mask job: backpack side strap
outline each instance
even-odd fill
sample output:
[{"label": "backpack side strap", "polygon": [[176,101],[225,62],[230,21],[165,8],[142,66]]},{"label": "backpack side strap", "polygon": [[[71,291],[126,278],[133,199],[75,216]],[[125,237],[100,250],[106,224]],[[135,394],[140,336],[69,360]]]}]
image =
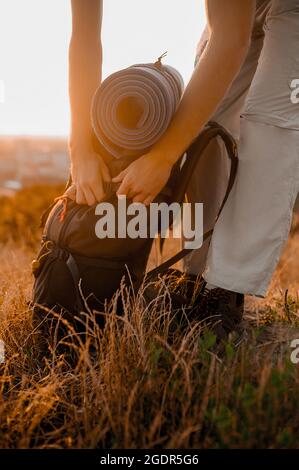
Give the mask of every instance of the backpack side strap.
[{"label": "backpack side strap", "polygon": [[79,288],[81,276],[76,262],[74,258],[71,253],[68,253],[68,258],[67,256],[66,264],[72,277],[75,289],[75,293],[76,299],[77,308],[80,312],[84,310],[83,298],[82,300],[81,295]]},{"label": "backpack side strap", "polygon": [[[182,174],[183,182],[176,199],[180,202],[182,201],[187,190],[190,179],[194,171],[199,159],[208,145],[210,141],[216,137],[220,136],[224,143],[231,163],[229,180],[226,192],[224,198],[217,215],[214,223],[214,227],[226,203],[234,184],[238,167],[238,155],[236,142],[226,129],[214,122],[210,122],[198,137],[188,152],[187,159],[182,169]],[[163,273],[164,272],[176,263],[196,249],[186,249],[184,248],[167,260],[147,273],[146,280]],[[214,228],[203,234],[203,243],[213,235]]]}]

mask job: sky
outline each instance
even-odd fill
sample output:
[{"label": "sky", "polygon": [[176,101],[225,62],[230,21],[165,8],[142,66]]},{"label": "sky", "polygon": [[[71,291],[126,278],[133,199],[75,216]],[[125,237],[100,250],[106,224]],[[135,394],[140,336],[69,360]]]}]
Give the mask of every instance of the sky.
[{"label": "sky", "polygon": [[[68,72],[68,47],[71,31],[71,0],[0,0],[0,135],[33,135],[66,136],[69,130],[69,110],[67,86]],[[104,0],[104,15],[102,36],[104,51],[103,78],[116,71],[135,63],[155,61],[163,52],[169,51],[165,62],[174,66],[182,73],[186,83],[192,74],[195,48],[205,23],[204,0]]]}]

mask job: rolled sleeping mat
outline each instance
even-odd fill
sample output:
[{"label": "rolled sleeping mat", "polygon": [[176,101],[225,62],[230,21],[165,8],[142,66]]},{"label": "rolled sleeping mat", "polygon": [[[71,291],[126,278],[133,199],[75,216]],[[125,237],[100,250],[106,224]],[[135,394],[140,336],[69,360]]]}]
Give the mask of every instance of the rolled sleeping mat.
[{"label": "rolled sleeping mat", "polygon": [[181,98],[184,88],[184,82],[179,72],[174,68],[168,65],[163,65],[159,60],[154,64],[145,64],[135,65],[115,73],[104,80],[95,93],[92,104],[91,113],[92,125],[96,136],[100,144],[113,156],[117,158],[142,155],[151,148],[167,129]]}]

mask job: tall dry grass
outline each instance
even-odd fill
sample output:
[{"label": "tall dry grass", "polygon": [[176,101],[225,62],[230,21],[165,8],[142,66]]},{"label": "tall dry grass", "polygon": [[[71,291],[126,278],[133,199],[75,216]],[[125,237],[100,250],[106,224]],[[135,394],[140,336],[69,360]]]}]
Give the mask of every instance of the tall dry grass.
[{"label": "tall dry grass", "polygon": [[73,350],[71,355],[61,356],[59,345],[54,346],[45,358],[41,352],[38,332],[33,329],[31,312],[27,304],[30,295],[32,280],[30,270],[32,252],[17,240],[3,243],[0,254],[0,336],[5,342],[6,358],[1,367],[0,390],[0,448],[93,448],[97,447],[130,448],[174,447],[181,448],[269,447],[274,448],[299,447],[299,411],[298,406],[299,366],[290,362],[290,340],[299,337],[298,318],[298,272],[299,236],[295,226],[293,232],[272,283],[269,298],[257,301],[248,298],[246,316],[248,339],[236,352],[229,341],[226,346],[225,355],[219,359],[213,352],[214,337],[199,324],[175,333],[172,343],[168,339],[168,332],[173,320],[170,308],[143,307],[142,296],[132,297],[123,286],[117,295],[122,296],[126,309],[123,317],[117,317],[113,303],[105,310],[106,324],[104,331],[98,329],[89,312],[89,340],[83,344],[70,327],[67,340]]}]

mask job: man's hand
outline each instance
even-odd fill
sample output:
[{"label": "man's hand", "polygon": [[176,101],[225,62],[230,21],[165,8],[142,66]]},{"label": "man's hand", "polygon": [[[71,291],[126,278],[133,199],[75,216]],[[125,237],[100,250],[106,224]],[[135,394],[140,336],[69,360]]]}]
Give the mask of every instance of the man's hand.
[{"label": "man's hand", "polygon": [[109,171],[101,156],[91,150],[84,152],[82,151],[78,156],[72,156],[72,179],[76,187],[76,202],[79,204],[87,204],[90,206],[102,200],[105,195],[104,186],[104,181],[111,181]]},{"label": "man's hand", "polygon": [[125,195],[129,198],[132,198],[133,202],[139,202],[148,205],[152,202],[166,184],[171,174],[172,165],[164,159],[150,152],[139,158],[135,161],[127,168],[120,173],[117,177],[113,178],[113,182],[120,182],[121,184],[117,193],[119,195]]}]

